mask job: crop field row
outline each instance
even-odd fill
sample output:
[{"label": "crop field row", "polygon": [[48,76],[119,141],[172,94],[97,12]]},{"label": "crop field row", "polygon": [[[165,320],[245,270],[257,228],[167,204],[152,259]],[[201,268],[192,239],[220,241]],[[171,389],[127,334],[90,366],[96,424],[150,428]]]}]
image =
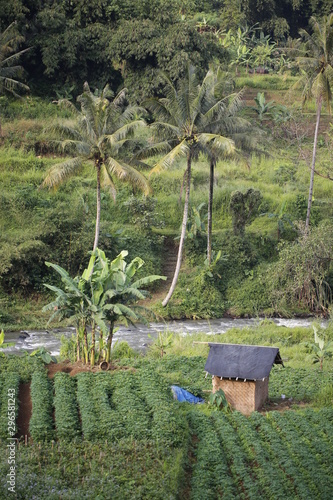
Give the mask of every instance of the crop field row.
[{"label": "crop field row", "polygon": [[32,411],[29,428],[32,439],[37,442],[47,440],[57,439],[70,441],[81,436],[88,441],[104,440],[111,441],[127,438],[138,440],[143,438],[166,442],[173,447],[183,444],[183,436],[186,435],[187,423],[177,412],[178,406],[174,401],[167,382],[151,370],[140,370],[135,373],[127,371],[119,371],[111,375],[107,373],[94,374],[85,372],[72,377],[64,373],[57,373],[52,382],[45,373],[40,372],[32,374],[31,387]]},{"label": "crop field row", "polygon": [[[226,413],[214,410],[207,405],[194,406],[175,402],[170,391],[170,381],[151,364],[127,370],[95,374],[85,372],[72,377],[64,373],[57,373],[53,380],[48,379],[46,372],[34,372],[31,379],[32,415],[30,421],[30,432],[33,442],[25,446],[23,442],[19,443],[17,453],[17,498],[86,498],[88,490],[91,498],[113,498],[121,500],[129,498],[176,498],[181,496],[191,499],[278,499],[282,498],[319,499],[330,499],[333,488],[332,448],[333,442],[333,407],[313,410],[309,408],[299,411],[256,413],[247,418],[238,412]],[[20,377],[10,372],[0,375],[2,387],[0,402],[0,456],[6,456],[6,392],[9,386],[18,389]],[[0,462],[0,498],[6,498],[6,460]],[[185,366],[182,372],[185,381],[188,374]]]},{"label": "crop field row", "polygon": [[199,440],[194,450],[197,459],[192,468],[191,499],[237,498],[246,499],[269,498],[312,498],[329,499],[333,490],[332,463],[331,464],[333,435],[332,427],[333,410],[323,411],[316,413],[316,418],[328,422],[330,427],[320,433],[312,423],[313,411],[299,413],[289,412],[283,413],[273,412],[266,416],[254,412],[249,419],[237,412],[228,415],[218,412],[208,415],[195,411],[190,412],[189,417],[191,429]]}]

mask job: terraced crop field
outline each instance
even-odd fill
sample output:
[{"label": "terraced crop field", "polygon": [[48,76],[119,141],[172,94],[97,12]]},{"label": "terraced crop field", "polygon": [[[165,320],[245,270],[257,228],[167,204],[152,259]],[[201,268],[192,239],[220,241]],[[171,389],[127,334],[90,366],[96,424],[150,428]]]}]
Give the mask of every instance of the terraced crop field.
[{"label": "terraced crop field", "polygon": [[[147,363],[136,368],[96,374],[85,372],[72,377],[65,373],[58,373],[51,381],[43,371],[33,373],[31,381],[32,414],[30,421],[31,441],[25,445],[22,439],[17,446],[17,498],[27,499],[40,498],[62,499],[87,498],[109,499],[150,498],[186,498],[195,500],[224,499],[277,499],[281,498],[320,499],[331,499],[333,488],[332,446],[333,442],[333,408],[274,411],[264,414],[254,413],[248,418],[237,412],[227,413],[212,410],[207,404],[195,406],[175,402],[172,397],[169,378],[158,372],[157,364]],[[0,498],[12,498],[6,488],[7,461],[2,459],[6,457],[6,400],[8,387],[14,385],[18,389],[19,375],[1,374],[2,387],[0,413],[1,451],[0,480]],[[182,377],[190,374],[184,363]]]}]

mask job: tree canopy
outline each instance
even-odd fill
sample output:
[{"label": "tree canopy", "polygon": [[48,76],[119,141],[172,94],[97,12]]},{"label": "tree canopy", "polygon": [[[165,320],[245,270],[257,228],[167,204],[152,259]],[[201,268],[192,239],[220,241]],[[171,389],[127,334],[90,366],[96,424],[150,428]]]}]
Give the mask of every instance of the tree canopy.
[{"label": "tree canopy", "polygon": [[93,0],[88,3],[81,0],[70,2],[63,0],[52,0],[45,2],[38,0],[14,0],[10,3],[0,0],[0,30],[6,29],[13,21],[17,21],[19,31],[24,38],[26,46],[31,48],[22,61],[28,75],[29,85],[34,92],[45,95],[55,95],[55,91],[64,91],[74,85],[77,96],[85,80],[89,80],[92,86],[101,87],[108,83],[116,90],[124,85],[130,87],[135,82],[134,99],[138,100],[149,91],[157,92],[161,90],[156,80],[156,69],[167,71],[174,81],[184,76],[188,60],[202,69],[202,77],[213,59],[223,60],[227,51],[219,43],[216,32],[243,27],[257,25],[276,42],[285,41],[288,36],[296,37],[300,28],[308,29],[311,16],[320,17],[332,11],[333,1],[309,0],[193,0],[159,0],[136,2],[129,0]]}]

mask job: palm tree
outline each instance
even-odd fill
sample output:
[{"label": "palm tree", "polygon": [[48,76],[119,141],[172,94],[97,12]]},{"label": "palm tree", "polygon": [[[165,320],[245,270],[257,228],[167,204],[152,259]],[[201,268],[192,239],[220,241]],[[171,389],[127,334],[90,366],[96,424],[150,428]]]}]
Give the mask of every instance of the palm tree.
[{"label": "palm tree", "polygon": [[[218,70],[215,76],[215,95],[218,95],[220,104],[218,112],[213,120],[207,123],[205,131],[217,134],[220,134],[233,140],[236,147],[235,156],[242,158],[247,152],[259,151],[257,144],[261,132],[252,126],[251,122],[239,115],[244,106],[243,95],[245,90],[242,90],[237,93],[228,93],[230,86],[227,76]],[[208,264],[211,264],[212,248],[212,212],[213,204],[214,174],[217,161],[226,157],[225,152],[215,148],[214,141],[210,148],[207,149],[206,154],[210,162],[209,191],[207,226],[207,254]]]},{"label": "palm tree", "polygon": [[64,152],[70,152],[74,157],[59,164],[54,165],[49,171],[41,187],[56,187],[79,171],[84,161],[92,161],[96,171],[97,187],[97,206],[95,236],[93,250],[97,249],[100,229],[101,192],[101,185],[107,186],[115,198],[115,187],[112,176],[116,176],[120,179],[140,188],[146,195],[150,191],[148,182],[145,176],[123,159],[122,153],[129,142],[131,134],[138,128],[145,126],[145,121],[135,118],[140,109],[136,107],[125,106],[125,100],[126,90],[123,90],[111,101],[112,93],[107,85],[98,96],[91,92],[88,83],[84,83],[84,93],[77,98],[82,110],[77,110],[74,105],[67,100],[60,100],[59,104],[70,107],[74,113],[75,121],[67,125],[59,124],[54,127],[54,131],[61,138],[56,142]]},{"label": "palm tree", "polygon": [[172,296],[178,279],[181,263],[187,224],[190,193],[192,161],[196,159],[200,151],[204,152],[211,148],[229,155],[234,152],[234,141],[217,133],[206,132],[207,125],[217,115],[222,104],[214,95],[214,72],[209,70],[200,84],[196,69],[189,64],[184,78],[175,86],[165,74],[161,75],[165,84],[166,97],[146,100],[147,107],[154,113],[156,120],[152,125],[158,135],[162,135],[171,149],[155,166],[152,172],[158,172],[163,168],[168,168],[178,157],[187,157],[185,200],[182,225],[177,262],[173,279],[168,293],[161,305],[166,306]]},{"label": "palm tree", "polygon": [[303,96],[303,102],[313,96],[316,100],[316,106],[317,112],[311,168],[310,182],[307,213],[306,218],[306,228],[309,228],[311,206],[312,204],[315,167],[317,143],[322,104],[326,103],[330,114],[331,110],[331,104],[333,85],[333,69],[332,65],[333,51],[333,12],[328,16],[324,16],[320,21],[311,16],[310,23],[313,31],[312,35],[302,29],[300,33],[305,42],[307,53],[306,57],[298,57],[297,61],[302,71],[302,76],[299,83],[304,85]]},{"label": "palm tree", "polygon": [[[17,46],[25,39],[17,33],[16,22],[12,22],[0,35],[0,94],[3,94],[7,92],[17,97],[18,96],[17,91],[23,90],[24,91],[28,91],[29,87],[16,79],[21,76],[23,69],[20,65],[16,65],[22,54],[26,52],[28,49],[17,51]],[[0,137],[2,137],[1,121],[0,123]]]}]

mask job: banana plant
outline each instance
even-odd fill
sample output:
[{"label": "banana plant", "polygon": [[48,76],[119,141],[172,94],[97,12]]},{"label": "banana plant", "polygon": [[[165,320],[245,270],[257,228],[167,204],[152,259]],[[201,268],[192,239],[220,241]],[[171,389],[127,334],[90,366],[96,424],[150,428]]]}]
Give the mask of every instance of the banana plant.
[{"label": "banana plant", "polygon": [[[128,253],[125,249],[112,261],[108,259],[103,251],[97,248],[91,255],[88,266],[81,275],[72,279],[66,271],[58,265],[46,262],[46,265],[53,268],[59,274],[64,285],[64,289],[51,285],[44,285],[56,295],[56,299],[44,307],[42,311],[53,311],[49,322],[56,318],[60,320],[67,318],[75,321],[77,344],[77,361],[82,351],[85,363],[90,362],[92,367],[95,363],[96,356],[95,348],[97,327],[99,330],[99,357],[100,359],[104,345],[104,336],[107,336],[106,345],[106,361],[110,362],[111,348],[115,324],[120,320],[133,324],[138,321],[148,323],[142,313],[146,311],[144,307],[136,305],[136,301],[145,299],[148,293],[142,287],[165,277],[154,275],[135,280],[134,277],[137,272],[145,263],[141,258],[136,257],[128,265],[125,259]],[[89,347],[87,328],[91,327],[91,343]]]},{"label": "banana plant", "polygon": [[209,399],[209,404],[215,411],[221,410],[228,413],[231,412],[231,408],[228,402],[225,394],[223,390],[222,389],[218,389],[215,393],[211,393]]},{"label": "banana plant", "polygon": [[266,102],[265,96],[263,92],[258,92],[256,97],[254,99],[256,106],[251,106],[251,110],[252,108],[258,115],[260,122],[262,122],[267,114],[268,114],[274,109],[275,105],[274,101]]},{"label": "banana plant", "polygon": [[324,359],[333,356],[333,341],[325,342],[325,338],[318,335],[318,328],[315,326],[313,326],[314,334],[314,343],[306,342],[304,344],[311,356],[313,363],[320,363],[320,369],[322,372],[323,368]]},{"label": "banana plant", "polygon": [[[173,333],[167,332],[158,332],[158,336],[154,340],[152,344],[150,345],[150,349],[152,353],[157,353],[159,357],[163,357],[166,353],[166,349],[172,345],[173,343]],[[149,333],[148,336],[149,338],[153,338],[152,337]]]},{"label": "banana plant", "polygon": [[207,218],[207,213],[203,214],[201,212],[203,208],[206,204],[205,203],[201,203],[198,207],[191,207],[191,219],[189,224],[188,225],[188,237],[192,239],[194,239],[197,235],[197,234],[205,232],[206,228],[206,224],[205,222]]},{"label": "banana plant", "polygon": [[136,305],[137,300],[144,300],[149,293],[141,287],[148,285],[157,280],[164,279],[167,277],[156,275],[152,275],[136,280],[134,278],[139,269],[144,265],[144,261],[138,257],[134,258],[128,265],[125,259],[128,254],[128,250],[123,250],[112,262],[107,258],[102,250],[95,250],[96,260],[93,274],[91,280],[96,293],[98,313],[95,317],[100,321],[100,325],[106,321],[109,323],[109,328],[106,345],[106,361],[110,362],[111,348],[115,324],[120,320],[133,325],[138,321],[148,323],[143,313],[147,311],[143,306]]},{"label": "banana plant", "polygon": [[[199,237],[205,233],[206,229],[206,222],[208,215],[207,213],[202,213],[202,209],[207,204],[202,203],[196,207],[190,207],[190,215],[189,219],[187,223],[186,232],[186,237],[194,241]],[[179,240],[181,236],[179,236],[174,239]]]},{"label": "banana plant", "polygon": [[259,215],[262,216],[266,216],[271,219],[273,218],[277,220],[277,238],[279,242],[281,236],[285,230],[285,226],[286,222],[294,231],[295,229],[293,223],[288,214],[286,213],[287,203],[288,202],[284,201],[281,206],[279,211],[274,213],[268,212],[266,212]]},{"label": "banana plant", "polygon": [[217,253],[213,251],[212,252],[212,256],[211,261],[210,263],[208,258],[207,257],[204,261],[203,267],[202,268],[203,270],[209,278],[213,278],[215,273],[221,280],[221,276],[216,272],[216,268],[219,261],[224,262],[228,261],[228,256],[229,255],[225,254],[222,255],[222,251],[220,249]]}]

